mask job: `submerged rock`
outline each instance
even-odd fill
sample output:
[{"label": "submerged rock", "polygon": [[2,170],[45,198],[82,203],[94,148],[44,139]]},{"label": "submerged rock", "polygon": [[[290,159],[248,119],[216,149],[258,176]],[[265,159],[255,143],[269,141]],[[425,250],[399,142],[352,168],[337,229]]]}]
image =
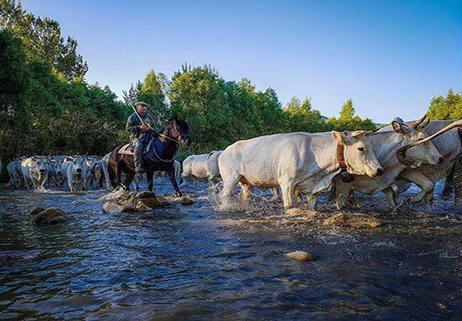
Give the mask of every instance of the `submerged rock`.
[{"label": "submerged rock", "polygon": [[374,228],[383,225],[382,221],[374,217],[368,215],[362,214],[349,214],[341,213],[332,216],[324,221],[322,225],[335,225],[348,226],[356,228]]},{"label": "submerged rock", "polygon": [[72,219],[70,215],[63,211],[57,208],[49,208],[42,211],[41,211],[37,214],[33,220],[34,223],[38,225],[63,223],[68,221]]},{"label": "submerged rock", "polygon": [[45,210],[45,208],[41,207],[33,207],[33,208],[29,210],[29,214],[32,215],[36,215]]},{"label": "submerged rock", "polygon": [[296,251],[289,253],[285,254],[285,256],[302,262],[307,261],[316,261],[317,259],[316,257],[312,255],[307,252],[303,251]]},{"label": "submerged rock", "polygon": [[103,205],[102,209],[104,214],[111,213],[130,212],[135,212],[137,211],[135,208],[128,205],[122,205],[112,202],[108,202],[104,204]]}]

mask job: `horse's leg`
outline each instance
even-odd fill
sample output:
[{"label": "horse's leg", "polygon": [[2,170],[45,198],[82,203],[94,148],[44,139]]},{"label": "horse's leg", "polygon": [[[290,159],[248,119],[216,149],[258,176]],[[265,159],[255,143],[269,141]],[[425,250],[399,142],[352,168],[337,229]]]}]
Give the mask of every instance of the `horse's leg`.
[{"label": "horse's leg", "polygon": [[148,190],[152,192],[153,190],[153,179],[154,171],[151,169],[147,171],[146,174],[148,185]]},{"label": "horse's leg", "polygon": [[180,190],[176,181],[175,174],[175,170],[172,163],[172,165],[167,170],[167,172],[169,175],[170,180],[176,192],[175,194],[177,197],[181,197],[182,195],[181,191]]}]

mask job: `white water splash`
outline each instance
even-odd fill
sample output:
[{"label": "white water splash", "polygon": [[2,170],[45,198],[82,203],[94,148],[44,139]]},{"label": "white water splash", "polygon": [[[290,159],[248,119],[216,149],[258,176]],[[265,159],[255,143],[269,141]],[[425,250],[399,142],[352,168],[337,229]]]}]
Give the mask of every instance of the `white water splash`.
[{"label": "white water splash", "polygon": [[209,191],[208,195],[209,201],[214,210],[220,212],[238,212],[248,210],[248,204],[243,204],[237,196],[232,196],[228,198],[221,197],[220,193],[222,189],[222,182],[218,182],[210,187],[208,191]]}]

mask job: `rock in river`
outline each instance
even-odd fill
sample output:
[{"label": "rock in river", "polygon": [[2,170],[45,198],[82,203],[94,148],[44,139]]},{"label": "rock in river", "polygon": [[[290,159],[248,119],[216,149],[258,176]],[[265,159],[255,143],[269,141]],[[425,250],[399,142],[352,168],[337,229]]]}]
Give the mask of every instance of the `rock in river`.
[{"label": "rock in river", "polygon": [[348,226],[356,228],[373,228],[383,225],[382,221],[378,219],[368,215],[362,214],[347,214],[341,213],[332,216],[324,221],[322,225],[335,225]]},{"label": "rock in river", "polygon": [[285,254],[285,256],[302,262],[305,261],[316,261],[317,259],[316,257],[312,255],[307,252],[303,251],[296,251],[289,253]]},{"label": "rock in river", "polygon": [[[49,208],[41,211],[34,217],[33,222],[38,225],[53,224],[63,223],[68,221],[72,219],[70,215],[63,211],[57,208]],[[31,209],[31,215],[33,211]]]},{"label": "rock in river", "polygon": [[150,192],[128,192],[123,194],[118,197],[113,201],[106,202],[103,206],[103,213],[109,213],[132,212],[143,212],[152,210],[154,208],[161,206],[161,205],[154,193]]}]

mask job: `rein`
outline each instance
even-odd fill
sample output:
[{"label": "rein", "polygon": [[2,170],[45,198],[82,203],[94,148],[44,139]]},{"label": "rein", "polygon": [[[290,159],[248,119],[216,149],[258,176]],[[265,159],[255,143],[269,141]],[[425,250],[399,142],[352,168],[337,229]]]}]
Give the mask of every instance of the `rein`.
[{"label": "rein", "polygon": [[[163,134],[157,132],[158,136],[160,136],[174,142],[175,143],[175,147],[174,151],[173,156],[171,159],[167,160],[161,158],[158,154],[156,150],[155,146],[153,146],[153,150],[156,157],[161,161],[166,163],[170,163],[174,160],[180,144],[178,139],[175,139]],[[177,129],[175,124],[174,128],[176,132],[180,137],[181,140],[182,136]]]}]

